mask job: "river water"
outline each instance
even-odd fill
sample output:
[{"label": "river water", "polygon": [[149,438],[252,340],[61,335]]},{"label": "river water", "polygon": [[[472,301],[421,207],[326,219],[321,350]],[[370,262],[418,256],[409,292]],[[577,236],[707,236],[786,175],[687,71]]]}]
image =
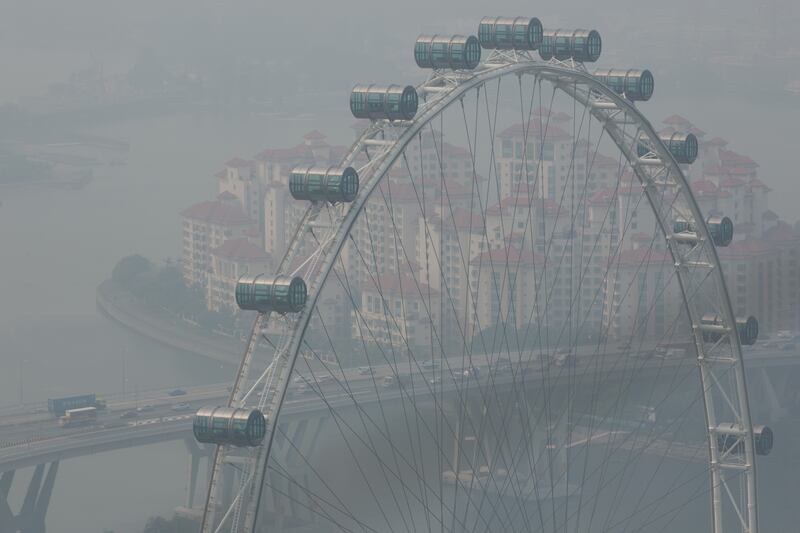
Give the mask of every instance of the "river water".
[{"label": "river water", "polygon": [[[299,142],[302,134],[316,127],[331,136],[333,142],[348,143],[352,135],[344,108],[309,119],[279,119],[275,117],[232,118],[218,115],[153,117],[94,128],[90,132],[131,142],[128,165],[97,170],[95,180],[82,190],[70,191],[42,189],[0,192],[0,254],[3,274],[0,278],[0,405],[43,400],[49,397],[86,392],[134,394],[147,389],[218,382],[232,378],[233,369],[189,354],[177,352],[132,333],[101,316],[95,308],[95,289],[121,257],[135,252],[159,261],[180,254],[180,210],[215,193],[214,173],[232,156],[250,157],[265,147],[285,147]],[[99,533],[107,528],[119,533],[139,533],[149,515],[167,515],[185,500],[189,464],[182,443],[169,443],[69,460],[61,465],[47,520],[58,533]],[[797,124],[781,106],[747,103],[731,95],[715,99],[673,99],[661,94],[657,102],[646,105],[646,112],[655,121],[674,112],[697,118],[697,124],[712,135],[726,136],[738,149],[761,161],[764,181],[776,189],[798,190],[788,179],[791,161],[783,146]],[[18,476],[11,508],[18,506],[28,473]],[[788,199],[777,200],[779,211],[790,206]],[[785,212],[791,223],[795,213]]]},{"label": "river water", "polygon": [[[220,382],[231,378],[234,369],[190,354],[182,353],[146,339],[110,321],[95,309],[95,286],[109,275],[118,258],[136,252],[158,261],[180,254],[180,211],[195,202],[213,197],[217,186],[212,175],[233,155],[249,157],[268,146],[286,146],[300,142],[301,135],[319,125],[308,120],[282,120],[269,117],[229,119],[222,117],[173,116],[138,120],[90,129],[94,133],[131,142],[128,165],[97,170],[94,181],[82,190],[32,189],[0,192],[0,254],[3,274],[0,278],[0,406],[86,392],[135,394],[149,389]],[[141,531],[145,520],[155,514],[166,514],[184,501],[188,467],[183,443],[169,443],[66,461],[61,466],[47,520],[58,533],[102,532],[104,528],[131,533]],[[16,481],[12,509],[18,505],[29,473],[21,472]],[[346,126],[339,129],[348,137],[352,135]]]}]

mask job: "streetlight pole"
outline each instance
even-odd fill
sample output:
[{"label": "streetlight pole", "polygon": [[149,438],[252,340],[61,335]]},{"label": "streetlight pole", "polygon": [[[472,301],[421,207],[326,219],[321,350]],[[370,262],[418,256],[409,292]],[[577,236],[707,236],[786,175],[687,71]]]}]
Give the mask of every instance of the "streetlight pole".
[{"label": "streetlight pole", "polygon": [[21,406],[24,402],[24,392],[23,369],[23,365],[24,359],[20,356],[19,363],[19,402]]}]

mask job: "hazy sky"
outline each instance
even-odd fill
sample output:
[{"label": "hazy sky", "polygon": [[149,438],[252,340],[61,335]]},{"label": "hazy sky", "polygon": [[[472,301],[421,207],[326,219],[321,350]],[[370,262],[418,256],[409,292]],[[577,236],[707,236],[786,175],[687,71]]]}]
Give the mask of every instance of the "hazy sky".
[{"label": "hazy sky", "polygon": [[[23,359],[28,399],[88,390],[118,390],[122,358],[128,357],[128,374],[142,389],[229,379],[230,371],[193,362],[189,371],[184,358],[112,327],[95,309],[94,290],[121,256],[137,252],[159,259],[180,254],[179,211],[197,200],[211,197],[215,187],[212,176],[231,155],[249,157],[265,147],[293,146],[304,132],[318,127],[338,143],[352,137],[346,91],[358,81],[420,82],[425,74],[413,65],[413,39],[421,32],[474,33],[482,15],[539,16],[546,27],[595,27],[604,37],[605,66],[647,66],[656,73],[656,95],[641,108],[654,123],[675,111],[692,119],[711,134],[726,137],[733,147],[761,163],[761,179],[773,188],[771,204],[788,222],[796,221],[797,163],[792,150],[800,117],[800,98],[793,99],[781,90],[788,79],[800,79],[800,3],[796,0],[678,0],[657,2],[636,0],[566,0],[557,2],[450,0],[406,0],[402,2],[355,0],[136,0],[3,0],[0,21],[0,103],[22,100],[86,67],[101,67],[109,74],[124,74],[144,51],[150,51],[172,69],[209,74],[243,61],[260,61],[299,76],[304,90],[341,93],[341,109],[324,109],[318,118],[290,123],[224,116],[158,117],[97,126],[93,132],[131,142],[129,165],[98,173],[93,183],[83,191],[0,191],[0,226],[14,230],[0,233],[0,249],[7,254],[0,286],[0,404],[17,400],[17,365]],[[133,533],[150,514],[167,513],[183,496],[185,450],[177,446],[158,450],[162,463],[129,469],[131,456],[145,459],[151,448],[126,456],[109,454],[100,461],[107,468],[81,468],[95,459],[69,463],[60,474],[51,514],[67,532],[99,531],[106,525]],[[759,75],[708,74],[698,83],[707,56],[732,56],[766,65]],[[98,518],[88,523],[75,513],[84,490],[100,500]],[[141,509],[115,503],[143,499],[131,469],[165,492],[149,494]],[[132,481],[119,492],[103,492],[104,475]],[[46,288],[40,279],[56,279]],[[309,111],[320,112],[311,101]]]}]

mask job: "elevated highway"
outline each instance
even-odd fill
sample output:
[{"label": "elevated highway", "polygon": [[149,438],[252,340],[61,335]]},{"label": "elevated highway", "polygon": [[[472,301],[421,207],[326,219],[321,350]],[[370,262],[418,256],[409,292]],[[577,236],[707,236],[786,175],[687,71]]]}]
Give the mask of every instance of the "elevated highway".
[{"label": "elevated highway", "polygon": [[[129,397],[107,397],[107,409],[100,411],[96,424],[80,427],[61,427],[43,404],[0,409],[0,533],[41,532],[60,460],[168,441],[184,440],[191,460],[189,488],[186,505],[177,509],[191,516],[197,512],[194,506],[200,460],[210,456],[210,448],[200,448],[193,439],[191,429],[194,412],[203,405],[227,403],[230,386],[223,384],[188,388],[173,396],[175,391],[161,390],[138,394],[136,400]],[[366,408],[380,400],[384,407],[414,394],[415,402],[424,407],[427,394],[434,403],[434,394],[451,402],[462,401],[457,393],[463,389],[457,382],[463,378],[463,369],[418,368],[412,379],[401,384],[384,384],[384,378],[394,374],[388,366],[376,366],[372,375],[364,375],[356,369],[335,372],[320,383],[318,378],[329,373],[321,368],[315,370],[315,379],[308,375],[295,387],[283,413],[276,446],[291,455],[291,447],[314,447],[333,406],[338,413],[353,407]],[[664,375],[692,375],[696,370],[696,363],[690,358],[676,359],[642,358],[619,353],[602,356],[602,364],[598,366],[595,359],[581,354],[579,350],[572,366],[545,365],[535,353],[510,368],[488,370],[484,356],[473,357],[472,364],[481,369],[469,390],[470,395],[479,392],[481,383],[489,379],[494,381],[494,390],[501,392],[524,383],[524,387],[538,388],[546,378],[551,391],[569,378],[574,387],[585,377],[623,383],[633,375],[641,381],[656,380]],[[755,416],[760,423],[771,422],[798,405],[794,384],[800,372],[800,355],[794,351],[749,350],[746,354],[752,403],[762,408]],[[610,437],[621,447],[682,461],[702,461],[707,453],[705,442],[672,443],[657,441],[644,443],[625,439],[625,429],[612,430],[598,426],[592,433],[566,445],[601,444]],[[16,470],[35,466],[21,510],[15,516],[7,500]],[[316,387],[322,388],[326,402],[321,401]],[[288,435],[293,446],[284,445]]]},{"label": "elevated highway", "polygon": [[[166,389],[138,395],[137,399],[109,399],[106,411],[100,413],[97,424],[85,427],[61,428],[51,414],[44,412],[44,406],[29,406],[25,409],[7,409],[0,414],[0,472],[86,455],[184,438],[190,430],[193,413],[203,405],[227,403],[228,385],[212,385],[185,389],[186,395],[170,396]],[[384,389],[383,378],[392,374],[389,368],[376,366],[374,376],[360,375],[355,368],[335,376],[343,385],[345,378],[351,393],[346,393],[341,384],[331,379],[324,385],[326,398],[341,405],[352,404],[351,394],[358,397],[360,405],[367,405],[379,397],[383,401],[397,399],[411,391]],[[688,373],[693,367],[693,361],[652,359],[644,361],[630,356],[606,355],[605,372],[609,380],[626,375],[635,364],[640,377],[654,376],[666,368],[685,367]],[[765,371],[777,368],[800,367],[800,354],[793,352],[769,352],[754,350],[747,352],[747,366],[755,390],[762,389],[764,379],[774,381]],[[327,409],[312,390],[316,385],[311,384],[304,394],[294,393],[287,406],[284,421],[288,422],[327,415]],[[526,386],[533,386],[543,378],[539,363],[533,360],[525,374]],[[587,358],[578,357],[572,380],[595,370]],[[420,374],[414,373],[415,395],[430,393],[433,386]],[[550,365],[547,378],[556,386],[566,374],[561,367]],[[496,386],[513,383],[511,371],[492,375]],[[458,389],[446,376],[441,385],[446,393],[452,393]],[[773,396],[772,401],[781,402],[781,391],[773,390],[765,396]],[[485,368],[485,360],[475,357],[472,363]],[[439,375],[439,370],[429,369],[430,375]],[[481,380],[490,378],[484,370]],[[120,418],[125,413],[132,418]],[[592,379],[598,378],[593,372]]]}]

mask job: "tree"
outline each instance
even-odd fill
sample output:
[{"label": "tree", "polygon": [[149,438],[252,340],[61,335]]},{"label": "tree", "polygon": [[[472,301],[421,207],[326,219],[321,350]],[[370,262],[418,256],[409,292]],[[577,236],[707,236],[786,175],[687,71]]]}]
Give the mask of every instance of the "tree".
[{"label": "tree", "polygon": [[116,264],[112,271],[112,280],[125,286],[129,286],[135,278],[149,271],[152,267],[151,262],[139,254],[135,254],[123,258]]},{"label": "tree", "polygon": [[173,516],[170,520],[160,517],[151,517],[146,524],[143,533],[196,533],[199,524],[187,518],[179,516]]}]

